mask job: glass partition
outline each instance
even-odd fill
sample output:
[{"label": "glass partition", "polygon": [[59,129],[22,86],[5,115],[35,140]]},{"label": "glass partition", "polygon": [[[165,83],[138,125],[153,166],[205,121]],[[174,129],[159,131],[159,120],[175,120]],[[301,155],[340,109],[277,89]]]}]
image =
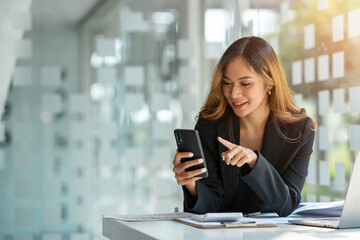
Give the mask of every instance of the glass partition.
[{"label": "glass partition", "polygon": [[[302,201],[332,201],[344,198],[355,156],[360,150],[360,93],[359,70],[356,65],[360,49],[360,3],[355,0],[322,0],[314,1],[292,0],[279,1],[219,0],[198,0],[178,1],[174,0],[92,1],[85,3],[42,1],[11,1],[1,0],[0,5],[0,33],[4,41],[0,42],[2,68],[1,72],[0,173],[0,239],[101,239],[101,215],[172,212],[176,209],[182,210],[182,189],[175,181],[172,163],[176,148],[173,132],[174,128],[194,128],[197,115],[209,90],[213,70],[223,51],[238,37],[255,35],[267,39],[278,54],[282,62],[297,105],[305,108],[319,123]],[[81,17],[74,21],[70,14],[76,9]]]}]

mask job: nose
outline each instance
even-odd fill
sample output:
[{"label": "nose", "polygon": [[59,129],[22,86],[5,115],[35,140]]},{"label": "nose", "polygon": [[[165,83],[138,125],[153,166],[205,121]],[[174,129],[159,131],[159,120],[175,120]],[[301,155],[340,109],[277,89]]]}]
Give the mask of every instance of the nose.
[{"label": "nose", "polygon": [[230,95],[232,99],[234,99],[239,98],[242,94],[241,88],[239,86],[235,85],[234,85],[231,90]]}]

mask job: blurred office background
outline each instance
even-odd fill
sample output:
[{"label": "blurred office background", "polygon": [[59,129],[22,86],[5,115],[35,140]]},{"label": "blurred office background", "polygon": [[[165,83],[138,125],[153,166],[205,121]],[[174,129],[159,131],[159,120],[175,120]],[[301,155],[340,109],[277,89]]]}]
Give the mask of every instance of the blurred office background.
[{"label": "blurred office background", "polygon": [[214,66],[226,47],[239,37],[254,35],[263,37],[269,41],[281,58],[298,106],[304,107],[317,119],[319,126],[306,185],[303,192],[303,201],[336,201],[344,198],[355,154],[360,150],[360,70],[358,66],[360,54],[360,1],[355,0],[94,0],[0,0],[0,240],[72,240],[105,239],[101,235],[101,215],[108,214],[173,212],[176,206],[182,211],[182,193],[174,178],[172,163],[176,147],[172,131],[176,128],[193,128],[196,116],[208,91]]}]

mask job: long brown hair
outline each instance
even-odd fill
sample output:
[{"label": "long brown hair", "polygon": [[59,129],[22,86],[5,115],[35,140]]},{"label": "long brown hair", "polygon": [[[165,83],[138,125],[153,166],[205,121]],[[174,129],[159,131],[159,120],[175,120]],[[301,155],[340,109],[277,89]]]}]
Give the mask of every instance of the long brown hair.
[{"label": "long brown hair", "polygon": [[[265,84],[272,86],[271,93],[269,96],[270,109],[273,114],[275,122],[290,123],[295,123],[309,116],[304,108],[299,109],[296,105],[292,96],[292,92],[289,88],[285,73],[278,57],[269,43],[264,39],[257,37],[245,37],[237,40],[231,44],[222,56],[215,69],[212,82],[211,88],[205,103],[200,112],[199,117],[207,119],[215,120],[223,116],[228,107],[228,103],[223,93],[222,88],[223,75],[226,65],[234,58],[241,58],[248,66],[253,68],[255,72],[261,76]],[[315,120],[310,117],[314,127],[315,132],[317,128],[317,124]],[[230,136],[232,136],[232,129],[229,129]]]}]

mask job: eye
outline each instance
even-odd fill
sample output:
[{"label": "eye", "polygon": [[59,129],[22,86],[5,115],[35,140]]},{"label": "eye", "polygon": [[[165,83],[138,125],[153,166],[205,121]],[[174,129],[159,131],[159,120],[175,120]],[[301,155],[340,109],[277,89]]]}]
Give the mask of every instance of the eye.
[{"label": "eye", "polygon": [[250,84],[252,83],[242,83],[241,85],[245,87],[248,86],[252,85]]},{"label": "eye", "polygon": [[231,83],[229,82],[223,81],[223,83],[222,81],[223,85],[231,85]]}]

